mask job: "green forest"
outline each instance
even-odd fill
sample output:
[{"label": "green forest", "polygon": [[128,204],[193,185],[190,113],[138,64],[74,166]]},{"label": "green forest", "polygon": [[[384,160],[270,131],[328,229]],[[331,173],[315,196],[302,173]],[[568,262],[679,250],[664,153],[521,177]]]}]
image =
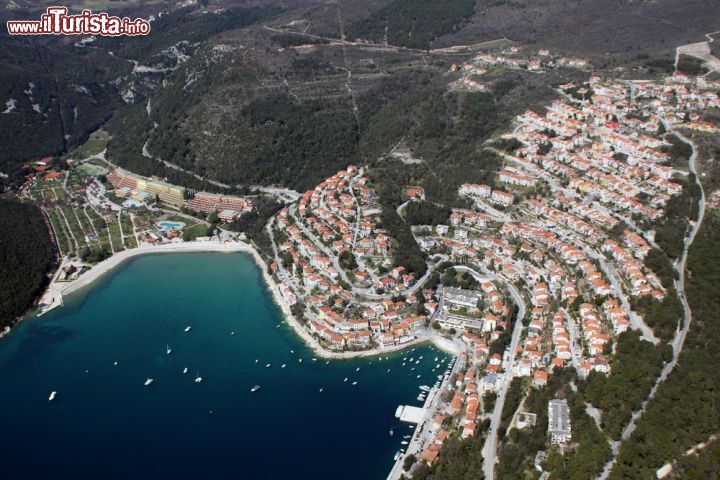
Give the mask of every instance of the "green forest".
[{"label": "green forest", "polygon": [[395,0],[386,6],[373,12],[368,18],[356,22],[349,26],[345,35],[350,38],[363,38],[378,43],[387,39],[387,43],[413,48],[428,49],[435,38],[458,30],[462,21],[471,16],[474,12],[475,0]]},{"label": "green forest", "polygon": [[33,205],[15,200],[0,198],[0,266],[0,328],[10,325],[32,304],[36,296],[46,284],[48,280],[47,275],[54,260],[54,247],[50,239],[41,211]]}]

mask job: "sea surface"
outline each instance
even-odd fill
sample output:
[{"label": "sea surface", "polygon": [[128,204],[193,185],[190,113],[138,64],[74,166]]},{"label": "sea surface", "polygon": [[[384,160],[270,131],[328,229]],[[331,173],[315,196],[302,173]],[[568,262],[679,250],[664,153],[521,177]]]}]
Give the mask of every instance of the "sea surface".
[{"label": "sea surface", "polygon": [[[40,318],[28,318],[0,343],[0,471],[3,479],[54,478],[144,478],[331,479],[384,480],[404,437],[414,431],[393,417],[399,404],[420,405],[418,385],[432,385],[448,363],[433,372],[437,362],[449,360],[449,356],[428,345],[378,358],[335,361],[318,360],[286,324],[250,255],[241,253],[178,253],[141,256],[129,261],[88,288],[67,298],[64,306]],[[55,401],[47,401],[51,391],[58,391]],[[249,392],[254,384],[262,386],[258,393]],[[146,378],[154,378],[154,384],[144,387]]]}]

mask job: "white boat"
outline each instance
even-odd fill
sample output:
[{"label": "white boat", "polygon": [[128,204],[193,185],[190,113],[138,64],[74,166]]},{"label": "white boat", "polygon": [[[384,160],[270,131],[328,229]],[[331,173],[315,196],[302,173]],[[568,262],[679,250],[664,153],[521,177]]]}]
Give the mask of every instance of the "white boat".
[{"label": "white boat", "polygon": [[323,392],[323,388],[320,388],[319,391],[321,394]]},{"label": "white boat", "polygon": [[394,456],[393,460],[396,461],[401,457],[401,453],[399,450]]},{"label": "white boat", "polygon": [[184,332],[190,332],[191,330],[191,326],[186,326],[184,330]]},{"label": "white boat", "polygon": [[411,437],[411,435],[407,435],[403,436],[403,439],[410,439]]},{"label": "white boat", "polygon": [[259,361],[259,359],[256,359],[255,361],[256,365]]},{"label": "white boat", "polygon": [[154,379],[152,378],[147,378],[145,382],[144,383],[145,386],[150,386],[154,381]]},{"label": "white boat", "polygon": [[286,364],[283,363],[281,366],[281,368],[286,368]]},{"label": "white boat", "polygon": [[170,345],[166,345],[166,354],[169,355],[172,353],[172,349],[168,346]]},{"label": "white boat", "polygon": [[196,378],[194,380],[195,383],[201,383],[202,381],[202,377],[199,376],[199,372],[196,372]]},{"label": "white boat", "polygon": [[425,399],[425,397],[419,396],[417,398],[418,401],[424,401]]},{"label": "white boat", "polygon": [[352,382],[352,385],[357,385],[357,383],[359,382],[356,381]]},{"label": "white boat", "polygon": [[422,360],[423,358],[423,356],[421,356],[420,355],[419,360]]},{"label": "white boat", "polygon": [[182,372],[183,374],[187,374],[188,370],[188,369],[189,368],[185,367]]},{"label": "white boat", "polygon": [[49,396],[48,400],[51,401],[53,401],[56,397],[57,393],[56,391],[52,391]]},{"label": "white boat", "polygon": [[360,367],[357,367],[356,370],[357,373],[360,369]]},{"label": "white boat", "polygon": [[430,387],[426,385],[422,385],[418,388],[421,390],[426,392],[430,391]]},{"label": "white boat", "polygon": [[394,432],[393,429],[390,429],[389,434],[391,436],[393,436]]},{"label": "white boat", "polygon": [[388,373],[391,372],[391,369],[388,369],[387,371]]},{"label": "white boat", "polygon": [[235,334],[235,333],[233,330],[231,333],[231,336],[234,336]]},{"label": "white boat", "polygon": [[317,360],[314,356],[312,359],[313,362],[317,361]]},{"label": "white boat", "polygon": [[254,393],[255,392],[259,390],[261,388],[260,385],[256,385],[254,386],[249,390]]},{"label": "white boat", "polygon": [[421,379],[421,375],[419,374],[415,377],[419,379],[420,377]]},{"label": "white boat", "polygon": [[438,357],[435,357],[434,360],[436,363],[438,361]]},{"label": "white boat", "polygon": [[299,363],[302,363],[303,360],[301,359],[303,358],[299,359]]},{"label": "white boat", "polygon": [[408,443],[408,441],[402,441],[401,444],[403,445],[407,445]]},{"label": "white boat", "polygon": [[270,368],[271,366],[271,364],[269,363],[267,364],[266,364],[265,368]]},{"label": "white boat", "polygon": [[114,363],[114,366],[117,366],[118,364],[118,363],[116,360]]},{"label": "white boat", "polygon": [[347,382],[348,378],[346,376],[343,381],[343,382]]}]

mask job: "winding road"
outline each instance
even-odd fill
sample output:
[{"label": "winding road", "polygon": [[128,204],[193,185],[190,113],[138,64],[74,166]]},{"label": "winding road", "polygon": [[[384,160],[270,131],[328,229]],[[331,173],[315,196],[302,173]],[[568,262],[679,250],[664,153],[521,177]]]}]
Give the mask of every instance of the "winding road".
[{"label": "winding road", "polygon": [[607,479],[610,474],[619,454],[622,441],[627,440],[635,430],[638,422],[644,414],[650,401],[654,398],[659,388],[676,366],[687,336],[692,319],[692,313],[686,298],[685,285],[687,259],[689,250],[702,224],[705,213],[705,193],[697,172],[697,148],[695,144],[681,133],[672,129],[670,124],[663,119],[662,121],[668,132],[672,132],[682,141],[690,145],[693,150],[689,160],[689,169],[695,176],[695,180],[700,189],[698,217],[697,222],[691,222],[692,227],[685,240],[682,254],[674,266],[679,278],[674,281],[678,297],[683,306],[684,314],[683,325],[677,329],[672,343],[673,355],[671,361],[666,364],[649,394],[638,410],[633,413],[630,421],[623,431],[620,441],[611,442],[613,457],[605,466],[598,479],[603,480]]}]

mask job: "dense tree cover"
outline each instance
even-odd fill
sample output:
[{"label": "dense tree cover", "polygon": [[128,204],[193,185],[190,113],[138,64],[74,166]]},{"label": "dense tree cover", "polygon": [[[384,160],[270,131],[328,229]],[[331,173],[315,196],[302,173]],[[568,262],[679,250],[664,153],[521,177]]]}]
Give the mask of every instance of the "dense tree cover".
[{"label": "dense tree cover", "polygon": [[46,284],[48,280],[47,276],[54,259],[54,247],[51,241],[40,210],[33,205],[9,199],[0,198],[0,260],[0,328],[9,325],[32,304],[36,296]]},{"label": "dense tree cover", "polygon": [[657,337],[666,342],[672,339],[679,324],[681,323],[683,311],[682,305],[676,294],[674,289],[670,289],[666,297],[661,301],[648,297],[643,298],[633,302],[633,309],[639,313]]},{"label": "dense tree cover", "polygon": [[616,354],[611,363],[611,374],[607,375],[593,371],[580,387],[583,397],[602,412],[602,429],[613,439],[619,438],[623,428],[627,425],[633,411],[639,408],[642,402],[646,397],[660,372],[665,361],[669,360],[672,352],[670,345],[662,344],[656,347],[652,343],[641,340],[639,332],[627,331],[618,336]]},{"label": "dense tree cover", "polygon": [[[672,258],[678,258],[682,252],[684,240],[688,225],[688,220],[696,220],[698,215],[698,200],[700,196],[699,188],[695,182],[695,176],[691,173],[684,184],[682,193],[672,197],[668,200],[664,215],[654,222],[652,225],[656,232],[656,240],[664,252]],[[678,182],[683,182],[683,180],[678,180]]]},{"label": "dense tree cover", "polygon": [[228,228],[232,230],[244,232],[263,252],[272,257],[273,253],[270,240],[267,234],[266,227],[268,220],[282,208],[282,204],[269,197],[261,197],[255,201],[255,208],[250,212],[246,212],[229,224]]},{"label": "dense tree cover", "polygon": [[112,136],[107,146],[107,155],[109,159],[118,165],[140,175],[160,177],[173,184],[181,185],[193,190],[232,194],[242,194],[247,193],[241,188],[223,188],[207,181],[203,181],[192,175],[166,166],[162,162],[150,160],[141,154],[143,145],[148,138],[152,125],[145,112],[145,106],[136,104],[119,109],[105,127]]},{"label": "dense tree cover", "polygon": [[[48,38],[11,36],[0,33],[0,97],[2,101],[2,110],[9,110],[0,119],[0,171],[16,175],[12,178],[19,184],[23,178],[18,169],[21,163],[37,160],[45,156],[55,156],[83,143],[91,132],[97,129],[110,115],[113,109],[122,103],[117,86],[112,80],[126,73],[131,68],[127,62],[114,58],[101,50],[74,48],[71,42],[59,42]],[[13,109],[5,104],[12,100]]]},{"label": "dense tree cover", "polygon": [[484,438],[478,429],[475,435],[461,440],[455,437],[448,440],[444,446],[437,462],[429,469],[424,463],[412,470],[412,480],[481,480],[485,478],[482,469],[482,449],[484,442]]},{"label": "dense tree cover", "polygon": [[681,72],[689,75],[696,76],[701,75],[707,72],[707,70],[704,66],[702,60],[686,55],[680,55],[677,65],[677,69]]},{"label": "dense tree cover", "polygon": [[451,212],[450,208],[443,205],[439,205],[424,201],[418,202],[412,201],[406,205],[403,212],[406,222],[412,225],[430,225],[434,226],[438,224],[443,224],[447,222]]},{"label": "dense tree cover", "polygon": [[381,225],[395,240],[397,244],[393,251],[393,266],[404,266],[408,271],[413,273],[418,277],[424,275],[427,270],[427,265],[425,260],[426,256],[417,243],[408,224],[399,216],[394,207],[384,205],[382,210],[381,221]]},{"label": "dense tree cover", "polygon": [[677,460],[674,466],[672,479],[715,479],[720,478],[720,443],[716,440],[710,443],[705,449],[701,450],[695,455],[687,455]]},{"label": "dense tree cover", "polygon": [[277,43],[282,47],[286,48],[296,46],[312,44],[325,44],[329,41],[324,39],[318,38],[314,38],[300,35],[288,34],[279,34],[273,36],[272,40]]},{"label": "dense tree cover", "polygon": [[458,273],[455,268],[450,267],[446,270],[442,278],[443,285],[458,288],[470,289],[477,286],[478,284],[474,277],[467,272],[462,272]]},{"label": "dense tree cover", "polygon": [[523,379],[520,377],[515,377],[512,380],[505,399],[500,419],[500,424],[498,428],[498,440],[502,442],[507,432],[507,430],[513,417],[523,398]]},{"label": "dense tree cover", "polygon": [[[706,214],[703,225],[690,250],[688,259],[687,296],[692,312],[692,323],[682,352],[677,365],[666,381],[659,386],[656,396],[650,403],[631,438],[623,444],[617,463],[611,475],[611,479],[639,478],[654,478],[654,471],[668,461],[680,458],[687,449],[705,440],[720,429],[720,371],[717,367],[720,362],[720,286],[720,220],[714,211]],[[705,468],[699,460],[696,468]],[[713,478],[687,476],[681,478]]]},{"label": "dense tree cover", "polygon": [[654,334],[664,341],[671,340],[682,317],[683,313],[682,305],[679,300],[674,285],[676,274],[669,257],[661,250],[654,248],[647,255],[644,263],[649,269],[657,274],[662,284],[667,291],[667,296],[661,301],[646,297],[633,300],[632,309],[638,312],[653,330]]},{"label": "dense tree cover", "polygon": [[389,44],[415,48],[428,49],[435,38],[456,31],[462,21],[473,14],[475,4],[474,0],[394,0],[386,6],[375,11],[367,18],[351,24],[346,30],[346,37],[351,38],[361,38],[368,39],[374,42],[382,42],[386,40]]}]

